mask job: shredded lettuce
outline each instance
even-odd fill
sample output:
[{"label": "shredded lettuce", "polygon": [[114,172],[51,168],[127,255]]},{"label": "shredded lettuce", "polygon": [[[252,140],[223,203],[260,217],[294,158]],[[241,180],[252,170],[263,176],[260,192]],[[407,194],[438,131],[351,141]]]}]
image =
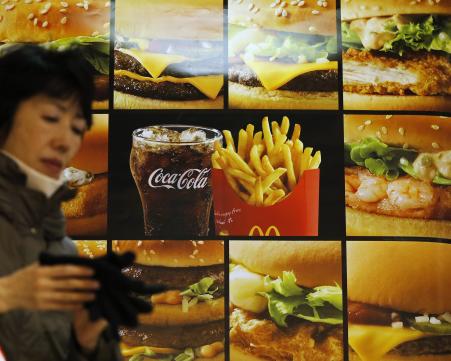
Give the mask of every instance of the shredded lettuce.
[{"label": "shredded lettuce", "polygon": [[243,52],[247,56],[254,57],[267,58],[272,61],[277,60],[288,63],[309,62],[314,62],[320,58],[335,59],[337,51],[337,37],[331,37],[302,35],[291,33],[287,33],[264,31],[256,32],[255,29],[251,36],[245,27],[234,26],[229,26],[229,30],[230,44],[234,44],[229,51],[233,55],[238,55]]},{"label": "shredded lettuce", "polygon": [[189,308],[190,307],[196,304],[200,301],[204,301],[208,300],[213,299],[213,294],[218,291],[218,287],[214,287],[214,279],[210,277],[204,277],[198,282],[189,286],[188,288],[180,293],[181,296],[183,296],[182,303],[182,308],[183,312],[188,312]]},{"label": "shredded lettuce", "polygon": [[293,272],[283,272],[282,278],[273,279],[269,277],[264,278],[266,283],[272,286],[272,291],[259,293],[268,299],[268,310],[270,315],[276,324],[281,327],[287,327],[287,318],[290,316],[300,318],[312,322],[331,324],[342,324],[343,320],[342,309],[342,289],[338,286],[323,286],[312,289],[302,288],[296,284],[296,278]]},{"label": "shredded lettuce", "polygon": [[428,322],[420,323],[414,321],[416,320],[412,319],[411,319],[409,323],[411,327],[420,331],[433,334],[440,335],[451,335],[451,323],[449,323],[445,321],[441,321],[441,324],[432,324]]},{"label": "shredded lettuce", "polygon": [[79,36],[59,39],[42,45],[49,49],[61,51],[76,48],[80,51],[82,55],[95,69],[95,70],[101,74],[107,75],[109,72],[109,36],[100,35],[96,36]]}]

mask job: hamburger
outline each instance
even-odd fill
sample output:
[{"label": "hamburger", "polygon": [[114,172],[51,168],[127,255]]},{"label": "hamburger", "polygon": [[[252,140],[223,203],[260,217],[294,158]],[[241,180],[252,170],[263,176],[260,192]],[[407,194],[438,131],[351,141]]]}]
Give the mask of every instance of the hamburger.
[{"label": "hamburger", "polygon": [[451,111],[451,65],[450,61],[451,45],[451,5],[448,1],[424,0],[402,0],[395,2],[383,0],[354,0],[342,2],[343,77],[344,105],[346,109]]},{"label": "hamburger", "polygon": [[231,108],[272,109],[338,109],[338,73],[336,29],[336,7],[335,0],[303,1],[272,1],[256,0],[251,2],[241,1],[229,1],[229,104]]},{"label": "hamburger", "polygon": [[138,328],[120,328],[121,348],[125,360],[133,359],[154,360],[152,359],[177,360],[216,361],[224,360],[223,345],[225,324],[224,317],[224,249],[222,241],[162,241],[113,241],[113,251],[118,252],[132,251],[136,253],[135,264],[123,270],[126,275],[149,284],[164,285],[167,289],[162,293],[153,295],[150,300],[153,305],[153,312],[140,315]]},{"label": "hamburger", "polygon": [[343,361],[342,303],[341,278],[341,242],[328,241],[231,241],[229,246],[231,263],[230,284],[231,315],[230,320],[230,360],[235,361],[261,361],[265,360],[278,361]]},{"label": "hamburger", "polygon": [[[223,3],[219,0],[199,0],[195,1],[165,0],[148,1],[144,0],[136,0],[132,2],[125,0],[117,0],[116,5],[116,38],[114,54],[114,108],[139,109],[150,109],[223,108],[223,74],[224,70],[223,59]],[[151,14],[151,21],[142,14]]]},{"label": "hamburger", "polygon": [[65,169],[63,174],[68,183],[69,187],[76,189],[77,191],[76,197],[62,204],[62,209],[67,221],[66,226],[67,233],[72,236],[76,235],[80,236],[96,236],[105,235],[107,231],[107,208],[108,186],[108,115],[96,114],[93,118],[93,126],[85,135],[81,149],[71,163],[71,167]]},{"label": "hamburger", "polygon": [[355,241],[347,243],[348,326],[348,337],[350,346],[349,361],[451,361],[451,283],[449,275],[451,274],[451,245],[437,243],[373,241]]},{"label": "hamburger", "polygon": [[407,236],[451,238],[451,145],[450,141],[451,125],[447,117],[414,115],[346,115],[344,124],[345,156],[345,191],[347,236]]},{"label": "hamburger", "polygon": [[0,54],[17,43],[37,43],[53,50],[65,50],[75,48],[79,50],[89,64],[95,77],[95,91],[93,107],[97,109],[106,109],[108,105],[109,37],[110,1],[102,0],[69,0],[61,1],[57,0],[35,1],[26,0],[22,1],[8,0],[0,2]]}]

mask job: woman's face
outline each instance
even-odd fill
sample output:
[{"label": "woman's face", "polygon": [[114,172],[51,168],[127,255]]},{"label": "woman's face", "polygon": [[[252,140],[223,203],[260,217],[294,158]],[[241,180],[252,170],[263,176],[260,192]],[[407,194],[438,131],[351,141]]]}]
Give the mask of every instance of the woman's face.
[{"label": "woman's face", "polygon": [[14,116],[11,129],[2,148],[36,170],[50,177],[58,179],[62,171],[69,163],[80,147],[83,136],[87,126],[78,103],[72,99],[62,100],[43,95],[36,95],[20,103]]}]

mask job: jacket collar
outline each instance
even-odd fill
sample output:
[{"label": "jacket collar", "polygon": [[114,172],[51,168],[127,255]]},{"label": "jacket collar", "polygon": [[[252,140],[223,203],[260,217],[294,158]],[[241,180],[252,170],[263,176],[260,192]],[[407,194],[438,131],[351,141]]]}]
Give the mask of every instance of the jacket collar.
[{"label": "jacket collar", "polygon": [[10,218],[20,219],[21,226],[29,227],[42,228],[45,240],[60,240],[65,234],[65,221],[60,208],[61,202],[75,197],[76,191],[69,188],[64,184],[58,188],[54,194],[49,198],[42,192],[26,187],[27,181],[27,177],[19,167],[17,163],[4,154],[0,153],[0,213],[3,213]]}]

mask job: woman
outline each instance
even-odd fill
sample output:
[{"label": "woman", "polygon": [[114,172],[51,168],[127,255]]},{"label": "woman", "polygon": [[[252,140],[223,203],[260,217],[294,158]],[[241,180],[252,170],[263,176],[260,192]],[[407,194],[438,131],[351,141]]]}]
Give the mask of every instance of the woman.
[{"label": "woman", "polygon": [[60,210],[60,202],[72,197],[74,193],[65,186],[61,174],[80,147],[84,134],[91,125],[91,103],[93,91],[93,80],[84,62],[76,52],[50,52],[36,46],[22,46],[0,58],[0,335],[0,345],[8,361],[119,360],[117,343],[108,339],[106,320],[91,322],[83,304],[93,299],[100,284],[92,278],[93,269],[72,265],[40,266],[37,262],[40,253],[44,251],[55,254],[76,254],[75,246],[65,235],[64,218]]}]

